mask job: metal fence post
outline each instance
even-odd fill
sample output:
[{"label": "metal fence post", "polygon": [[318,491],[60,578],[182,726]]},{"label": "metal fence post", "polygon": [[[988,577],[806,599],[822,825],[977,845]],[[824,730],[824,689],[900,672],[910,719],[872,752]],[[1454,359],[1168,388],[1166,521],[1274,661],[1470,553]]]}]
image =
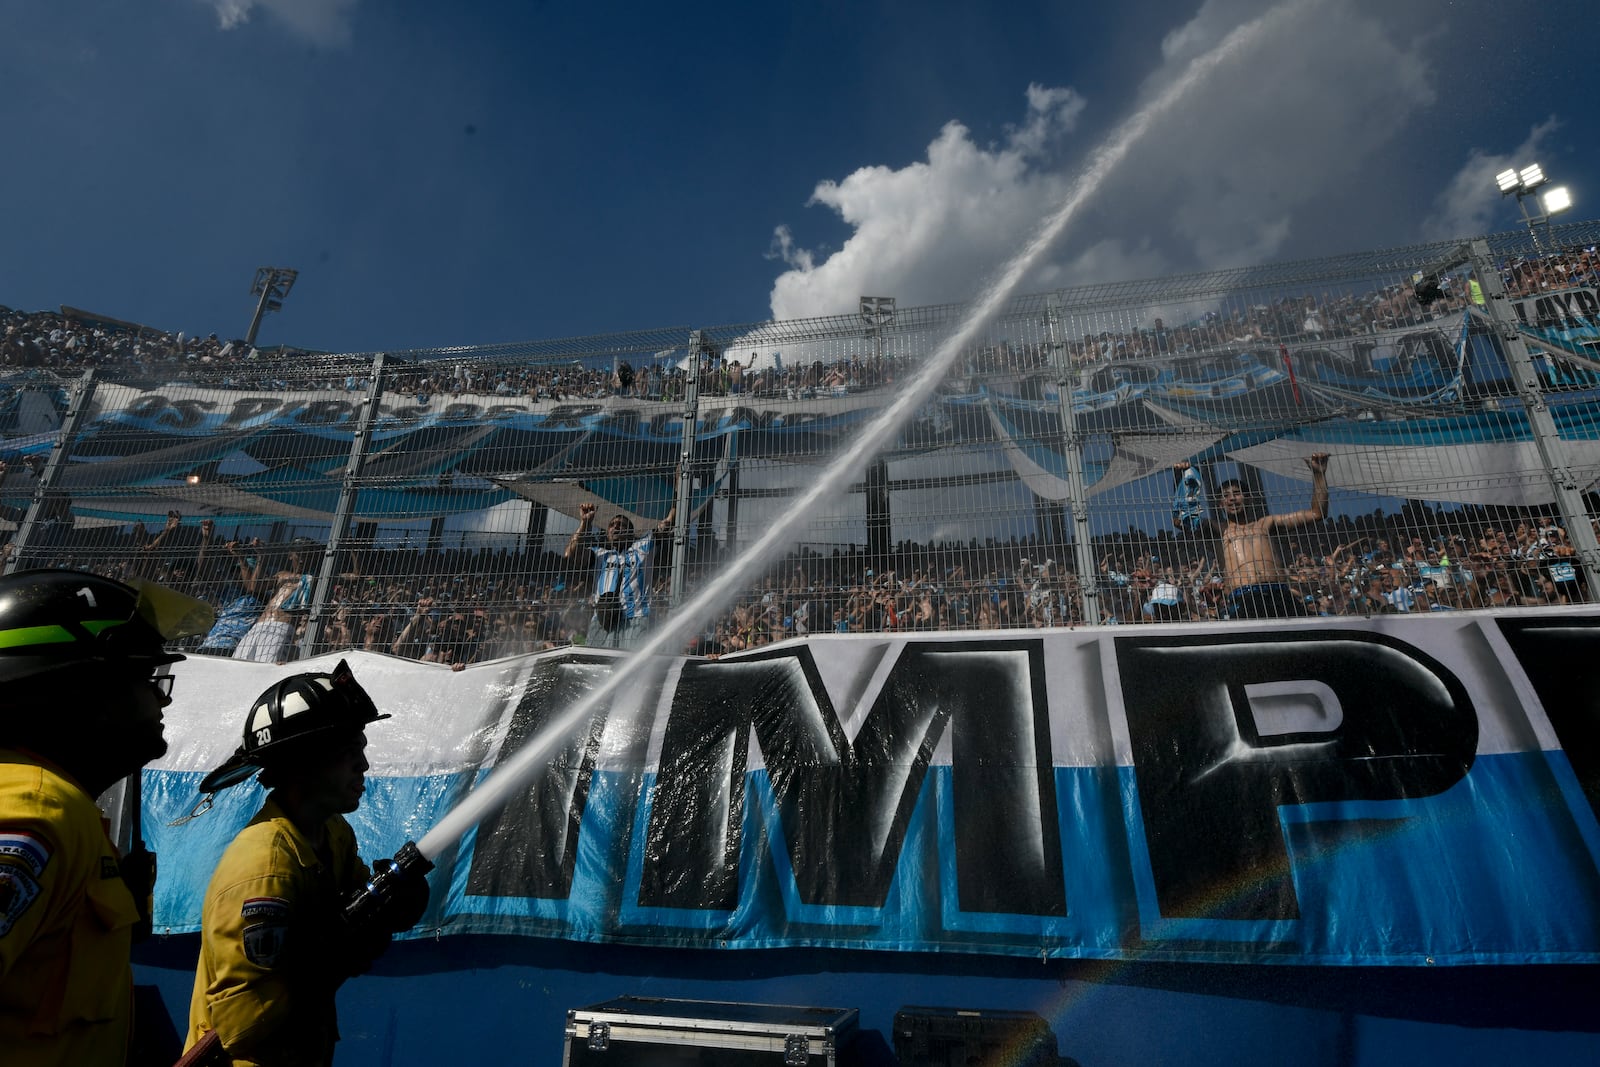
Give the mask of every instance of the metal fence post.
[{"label": "metal fence post", "polygon": [[93,368],[84,370],[69,392],[67,409],[44,468],[40,474],[28,508],[13,539],[12,548],[5,561],[4,573],[11,574],[20,568],[30,540],[42,522],[48,504],[55,496],[55,484],[70,452],[70,443],[78,433],[86,417],[96,386]]},{"label": "metal fence post", "polygon": [[1591,603],[1600,597],[1600,547],[1583,500],[1584,487],[1573,469],[1560,461],[1560,436],[1525,341],[1499,269],[1491,256],[1487,240],[1480,238],[1470,242],[1471,261],[1485,299],[1486,312],[1504,348],[1528,418],[1530,431],[1572,544],[1585,573]]},{"label": "metal fence post", "polygon": [[693,517],[691,513],[692,464],[697,438],[699,410],[699,385],[701,355],[708,347],[703,331],[695,330],[690,333],[688,362],[690,369],[686,383],[683,411],[683,430],[675,502],[676,516],[672,534],[673,538],[672,573],[670,585],[671,606],[674,610],[681,604],[685,585],[688,553],[688,533]]},{"label": "metal fence post", "polygon": [[1066,504],[1072,519],[1074,561],[1078,575],[1080,609],[1084,623],[1097,624],[1100,620],[1096,562],[1094,558],[1086,484],[1083,472],[1083,439],[1077,429],[1072,397],[1073,385],[1066,344],[1061,337],[1062,305],[1060,294],[1056,293],[1048,297],[1045,323],[1052,362],[1057,375],[1058,401],[1063,432],[1063,452],[1069,497]]},{"label": "metal fence post", "polygon": [[330,527],[329,539],[324,551],[318,578],[314,586],[309,615],[299,650],[300,659],[307,658],[313,654],[320,640],[325,621],[326,606],[336,573],[338,552],[348,536],[373,424],[376,419],[383,390],[384,353],[377,353],[370,366],[371,386],[360,410],[352,440],[349,458],[338,503]]}]

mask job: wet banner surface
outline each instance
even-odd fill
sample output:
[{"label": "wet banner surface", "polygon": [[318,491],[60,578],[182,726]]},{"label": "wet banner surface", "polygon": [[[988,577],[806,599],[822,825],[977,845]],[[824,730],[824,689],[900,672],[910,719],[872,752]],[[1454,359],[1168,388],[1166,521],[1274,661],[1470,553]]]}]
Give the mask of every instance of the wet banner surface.
[{"label": "wet banner surface", "polygon": [[[912,637],[822,637],[716,661],[677,658],[634,662],[579,648],[450,672],[428,664],[354,653],[351,666],[390,719],[370,726],[368,793],[352,821],[369,860],[420,838],[470,790],[496,790],[504,804],[438,856],[433,905],[417,936],[496,932],[631,944],[700,947],[826,946],[1080,958],[1367,964],[1595,961],[1600,955],[1600,690],[1580,678],[1600,654],[1600,614],[1489,614]],[[156,931],[192,932],[215,859],[263,799],[255,784],[221,793],[212,812],[174,826],[194,805],[199,778],[234,750],[250,699],[292,668],[194,658],[178,665],[167,757],[144,773],[144,835],[160,856]],[[632,675],[602,705],[584,708],[584,697],[615,669]],[[525,781],[495,771],[528,745],[540,750]],[[336,656],[298,666],[329,670]]]}]

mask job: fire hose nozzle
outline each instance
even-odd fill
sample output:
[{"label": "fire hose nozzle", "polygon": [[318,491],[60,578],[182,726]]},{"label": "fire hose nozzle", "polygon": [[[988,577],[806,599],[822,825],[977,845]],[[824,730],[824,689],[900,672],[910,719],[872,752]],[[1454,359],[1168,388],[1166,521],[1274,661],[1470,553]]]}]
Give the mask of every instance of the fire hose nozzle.
[{"label": "fire hose nozzle", "polygon": [[373,876],[345,907],[345,918],[352,926],[361,926],[376,921],[381,917],[394,920],[386,924],[397,930],[409,929],[419,919],[426,907],[428,895],[426,876],[435,865],[423,855],[414,842],[407,841],[392,858],[375,861]]}]

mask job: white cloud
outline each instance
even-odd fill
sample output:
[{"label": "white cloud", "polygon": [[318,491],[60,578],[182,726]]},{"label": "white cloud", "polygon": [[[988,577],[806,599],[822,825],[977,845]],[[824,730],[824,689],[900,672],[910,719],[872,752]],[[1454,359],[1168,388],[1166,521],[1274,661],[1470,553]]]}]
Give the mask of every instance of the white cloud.
[{"label": "white cloud", "polygon": [[886,291],[923,303],[971,297],[973,278],[1003,263],[1026,227],[1034,225],[1065,192],[1067,177],[1039,166],[1075,124],[1086,103],[1073,90],[1030,86],[1025,121],[1008,130],[1001,146],[980,148],[960,122],[948,122],[928,148],[927,160],[897,170],[881,166],[863,167],[839,182],[822,181],[808,204],[828,207],[856,229],[845,245],[818,265],[812,252],[796,246],[787,226],[777,227],[773,248],[791,269],[778,278],[772,294],[773,313],[780,319],[851,311],[860,293]]},{"label": "white cloud", "polygon": [[[1298,0],[1298,11],[1239,61],[1224,65],[1191,92],[1134,147],[1053,254],[1023,286],[1039,288],[1251,263],[1280,256],[1295,238],[1296,220],[1315,212],[1435,100],[1434,76],[1417,43],[1399,39],[1380,7],[1365,0]],[[949,121],[929,146],[926,159],[901,168],[864,166],[840,181],[821,181],[808,204],[829,208],[854,229],[841,248],[827,255],[800,247],[789,226],[781,227],[773,247],[788,267],[771,291],[772,314],[779,318],[848,313],[861,293],[892,293],[905,305],[969,299],[1060,203],[1073,175],[1055,161],[1087,158],[1093,146],[1070,137],[1086,105],[1077,91],[1029,86],[1026,117],[999,146],[980,147],[960,121]],[[1276,5],[1263,0],[1207,0],[1192,19],[1160,36],[1158,64],[1146,78],[1133,105],[1152,98],[1231,31]]]},{"label": "white cloud", "polygon": [[199,0],[216,11],[221,30],[232,30],[248,23],[256,10],[264,11],[296,34],[320,46],[337,47],[348,44],[351,36],[351,14],[358,0]]},{"label": "white cloud", "polygon": [[1497,229],[1505,209],[1504,200],[1494,183],[1494,176],[1504,170],[1537,161],[1545,148],[1547,138],[1561,126],[1559,120],[1553,116],[1533,127],[1524,141],[1508,153],[1494,154],[1477,147],[1470,151],[1467,159],[1436,199],[1433,211],[1423,223],[1421,235],[1426,240],[1443,240],[1480,235]]},{"label": "white cloud", "polygon": [[788,225],[780,225],[775,228],[773,239],[766,258],[780,260],[794,270],[803,272],[811,270],[814,264],[814,257],[811,251],[796,246]]}]

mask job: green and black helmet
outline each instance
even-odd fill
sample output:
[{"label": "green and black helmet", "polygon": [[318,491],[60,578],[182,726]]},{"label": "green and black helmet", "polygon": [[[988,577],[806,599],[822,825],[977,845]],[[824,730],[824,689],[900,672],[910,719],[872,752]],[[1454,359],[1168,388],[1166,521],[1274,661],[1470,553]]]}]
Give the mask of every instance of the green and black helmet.
[{"label": "green and black helmet", "polygon": [[372,699],[358,683],[345,660],[340,660],[332,673],[301,673],[286,677],[265,690],[252,705],[244,726],[242,746],[223,764],[208,774],[200,784],[200,792],[209,794],[246,781],[264,766],[280,760],[292,760],[302,753],[315,751],[315,740],[326,739],[334,732],[359,732],[370,723],[391,717],[379,713]]},{"label": "green and black helmet", "polygon": [[92,663],[120,663],[154,667],[179,661],[185,656],[165,650],[165,642],[178,637],[206,633],[215,617],[212,608],[203,602],[154,583],[138,581],[128,585],[96,574],[71,570],[28,570],[0,577],[0,685]]}]

